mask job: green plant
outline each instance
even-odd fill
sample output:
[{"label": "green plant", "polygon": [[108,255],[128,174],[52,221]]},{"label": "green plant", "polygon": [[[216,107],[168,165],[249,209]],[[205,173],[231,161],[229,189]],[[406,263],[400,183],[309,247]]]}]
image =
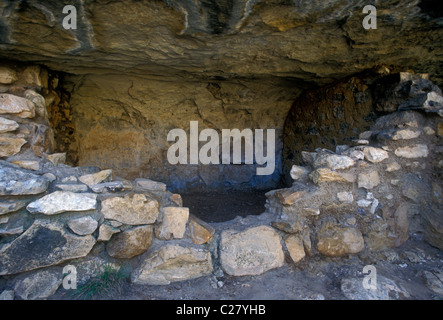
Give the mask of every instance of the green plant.
[{"label": "green plant", "polygon": [[125,280],[128,276],[126,272],[123,271],[123,268],[118,268],[111,264],[105,264],[102,268],[101,272],[96,276],[90,279],[84,284],[79,286],[73,293],[73,297],[77,299],[82,299],[87,300],[95,298],[104,298],[111,299],[114,295],[119,293]]}]

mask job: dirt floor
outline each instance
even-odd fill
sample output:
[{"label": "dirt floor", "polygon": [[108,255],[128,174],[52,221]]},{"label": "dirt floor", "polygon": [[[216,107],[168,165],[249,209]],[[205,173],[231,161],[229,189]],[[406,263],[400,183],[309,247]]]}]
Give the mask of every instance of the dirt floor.
[{"label": "dirt floor", "polygon": [[[400,247],[380,252],[370,252],[366,249],[357,255],[339,258],[331,258],[320,256],[306,257],[295,266],[287,256],[284,267],[268,271],[258,276],[232,277],[224,273],[219,266],[214,265],[214,274],[188,281],[178,282],[160,286],[136,285],[131,284],[129,274],[118,280],[105,290],[95,293],[87,299],[152,300],[316,300],[348,300],[341,288],[342,279],[353,278],[363,279],[363,268],[367,265],[374,265],[380,280],[383,277],[390,279],[409,293],[409,297],[400,296],[399,299],[427,300],[441,300],[443,296],[431,290],[429,284],[423,274],[427,271],[435,274],[443,271],[443,255],[441,251],[424,242],[421,235],[415,235]],[[257,223],[257,219],[269,224],[269,217],[265,214],[257,215],[264,211],[265,198],[263,193],[257,194],[237,193],[229,195],[229,201],[218,193],[214,194],[209,193],[205,195],[182,194],[184,205],[191,208],[191,212],[208,222],[216,229],[216,236],[212,243],[207,246],[210,251],[217,245],[217,236],[222,230]],[[61,288],[49,299],[83,299],[85,296],[74,296],[72,292]],[[441,291],[443,283],[437,283]],[[219,222],[228,218],[233,220]],[[253,212],[255,215],[245,215]]]}]

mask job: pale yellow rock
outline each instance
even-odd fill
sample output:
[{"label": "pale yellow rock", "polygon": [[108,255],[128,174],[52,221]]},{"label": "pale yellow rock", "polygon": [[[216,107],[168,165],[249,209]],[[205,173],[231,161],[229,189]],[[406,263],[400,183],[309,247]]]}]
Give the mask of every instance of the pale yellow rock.
[{"label": "pale yellow rock", "polygon": [[395,154],[396,156],[410,159],[413,158],[422,158],[427,157],[429,152],[428,149],[427,145],[421,144],[417,144],[413,145],[404,147],[400,147],[395,150]]},{"label": "pale yellow rock", "polygon": [[31,118],[35,117],[35,106],[30,100],[10,94],[0,94],[0,114],[11,114],[18,117],[23,118]]},{"label": "pale yellow rock", "polygon": [[55,165],[62,164],[64,164],[66,160],[66,153],[54,153],[56,154],[51,154],[46,156],[46,159]]},{"label": "pale yellow rock", "polygon": [[14,83],[17,79],[17,75],[16,71],[10,68],[1,66],[0,69],[0,84],[9,84]]},{"label": "pale yellow rock", "polygon": [[337,182],[352,183],[355,181],[355,177],[356,176],[351,173],[341,173],[334,171],[331,170],[327,168],[319,168],[312,172],[309,176],[314,183],[319,184],[317,183],[330,182]]},{"label": "pale yellow rock", "polygon": [[0,117],[0,133],[4,133],[14,131],[19,128],[19,124],[15,121],[3,118],[4,117]]},{"label": "pale yellow rock", "polygon": [[93,186],[94,185],[102,182],[109,178],[112,174],[112,169],[106,169],[108,170],[103,170],[97,173],[84,175],[78,178],[81,182],[89,186]]},{"label": "pale yellow rock", "polygon": [[11,161],[11,163],[15,164],[23,168],[36,171],[37,170],[39,170],[40,163],[39,161],[29,160],[17,160],[15,161]]},{"label": "pale yellow rock", "polygon": [[305,256],[305,251],[304,247],[303,240],[300,236],[296,235],[291,235],[286,238],[285,243],[291,258],[294,263],[296,263],[302,260]]},{"label": "pale yellow rock", "polygon": [[200,245],[208,242],[213,236],[215,232],[215,229],[208,224],[194,216],[195,215],[190,214],[189,219],[189,227],[191,238],[194,244],[196,244]]},{"label": "pale yellow rock", "polygon": [[22,147],[26,142],[26,140],[22,138],[12,137],[14,136],[0,136],[0,157],[7,157],[15,155],[19,153]]},{"label": "pale yellow rock", "polygon": [[189,208],[179,207],[164,207],[163,210],[162,223],[156,228],[156,237],[162,240],[179,239],[183,238],[186,230],[186,226],[189,216]]}]

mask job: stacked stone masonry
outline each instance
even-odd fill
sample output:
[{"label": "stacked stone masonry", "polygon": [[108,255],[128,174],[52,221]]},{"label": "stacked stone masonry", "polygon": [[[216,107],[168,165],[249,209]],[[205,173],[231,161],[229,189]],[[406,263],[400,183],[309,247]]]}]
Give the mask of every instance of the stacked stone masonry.
[{"label": "stacked stone masonry", "polygon": [[422,232],[429,243],[441,249],[443,245],[441,173],[443,168],[441,157],[443,132],[441,91],[421,76],[402,74],[402,81],[433,88],[425,94],[417,89],[408,98],[402,97],[400,111],[392,110],[392,100],[385,111],[393,112],[377,119],[369,131],[362,132],[352,145],[339,145],[336,150],[318,149],[301,153],[305,165],[294,165],[290,173],[294,181],[291,187],[268,192],[266,210],[262,215],[247,218],[234,229],[216,228],[195,217],[183,206],[180,195],[169,192],[164,183],[140,178],[130,181],[114,176],[112,169],[102,170],[96,167],[73,167],[65,164],[66,153],[54,153],[54,139],[48,116],[46,99],[40,94],[48,88],[47,70],[36,66],[23,68],[0,67],[1,92],[0,97],[0,240],[0,276],[12,284],[10,290],[1,295],[9,296],[11,292],[21,299],[43,299],[52,295],[62,284],[64,266],[73,265],[80,270],[85,270],[79,280],[84,283],[100,271],[100,266],[111,264],[119,267],[129,263],[132,283],[146,285],[162,285],[222,272],[231,276],[258,275],[288,263],[285,256],[295,263],[317,256],[340,257],[359,253],[365,250],[381,250],[402,245],[412,233]]}]

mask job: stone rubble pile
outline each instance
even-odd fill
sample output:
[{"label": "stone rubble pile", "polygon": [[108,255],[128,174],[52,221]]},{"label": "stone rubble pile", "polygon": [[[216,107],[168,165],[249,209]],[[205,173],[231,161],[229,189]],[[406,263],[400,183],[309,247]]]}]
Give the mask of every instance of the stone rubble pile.
[{"label": "stone rubble pile", "polygon": [[[72,167],[65,164],[67,154],[54,152],[53,138],[45,108],[45,99],[39,94],[45,73],[40,69],[31,67],[18,74],[11,68],[0,68],[0,82],[5,93],[0,94],[0,199],[0,274],[12,287],[0,294],[4,298],[43,299],[52,295],[62,285],[64,265],[74,265],[78,270],[79,280],[82,284],[100,271],[99,265],[112,264],[118,267],[129,263],[132,283],[146,285],[162,285],[221,272],[233,276],[256,275],[284,265],[286,252],[294,263],[317,254],[335,257],[358,253],[366,249],[378,250],[401,245],[414,232],[424,232],[425,240],[442,250],[442,188],[433,176],[443,168],[441,157],[443,129],[440,112],[433,103],[431,110],[439,115],[432,116],[409,110],[391,113],[378,119],[370,131],[363,132],[354,144],[337,146],[336,152],[324,149],[303,153],[304,166],[293,165],[291,173],[295,183],[289,188],[267,192],[266,214],[273,219],[257,218],[255,225],[221,231],[195,217],[183,205],[180,195],[167,191],[164,183],[140,178],[130,181],[114,176],[112,169],[102,170],[95,167]],[[429,94],[425,104],[430,107]]]}]

